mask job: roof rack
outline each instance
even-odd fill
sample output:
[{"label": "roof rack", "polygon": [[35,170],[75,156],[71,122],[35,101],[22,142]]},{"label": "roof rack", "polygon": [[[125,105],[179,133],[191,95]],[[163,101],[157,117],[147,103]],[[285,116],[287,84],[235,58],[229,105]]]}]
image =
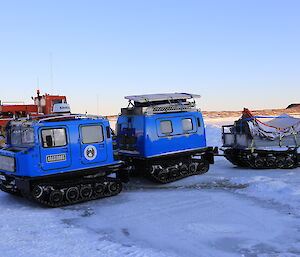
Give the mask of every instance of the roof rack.
[{"label": "roof rack", "polygon": [[190,103],[188,104],[164,104],[152,106],[146,107],[144,111],[145,114],[150,114],[148,115],[155,114],[163,113],[180,112],[196,110],[195,105],[194,103]]},{"label": "roof rack", "polygon": [[[122,111],[125,115],[129,115],[129,113],[144,114],[148,115],[166,113],[178,112],[199,111],[196,107],[195,98],[200,98],[200,95],[185,93],[171,93],[167,94],[153,94],[143,95],[127,96],[124,98],[129,100],[128,108],[123,108]],[[186,100],[192,99],[192,101],[188,101]]]},{"label": "roof rack", "polygon": [[202,97],[200,95],[185,93],[167,93],[165,94],[150,94],[140,95],[126,96],[125,99],[139,103],[156,102],[163,101],[182,100],[190,99],[194,98],[198,98]]},{"label": "roof rack", "polygon": [[71,114],[69,115],[57,115],[52,117],[42,118],[38,120],[38,123],[45,122],[57,119],[71,118],[78,119],[104,119],[104,117],[102,116],[95,115],[79,114]]}]

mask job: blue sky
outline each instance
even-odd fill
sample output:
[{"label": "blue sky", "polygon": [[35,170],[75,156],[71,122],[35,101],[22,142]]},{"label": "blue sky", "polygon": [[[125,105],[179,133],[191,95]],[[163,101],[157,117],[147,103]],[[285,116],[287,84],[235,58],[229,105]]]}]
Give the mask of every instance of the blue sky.
[{"label": "blue sky", "polygon": [[[62,0],[14,1],[0,1],[0,84],[2,101],[24,101],[31,104],[30,97],[35,94],[38,79],[41,92],[56,93],[67,95],[73,111],[106,114],[117,114],[120,108],[128,103],[122,98],[126,95],[136,94],[174,92],[189,92],[203,95],[198,105],[204,110],[239,110],[246,106],[252,109],[286,107],[289,103],[300,102],[300,1],[253,0],[249,1],[235,1],[229,0],[211,1],[162,1],[103,0],[67,1]],[[50,53],[52,54],[53,72],[53,87],[50,78]]]}]

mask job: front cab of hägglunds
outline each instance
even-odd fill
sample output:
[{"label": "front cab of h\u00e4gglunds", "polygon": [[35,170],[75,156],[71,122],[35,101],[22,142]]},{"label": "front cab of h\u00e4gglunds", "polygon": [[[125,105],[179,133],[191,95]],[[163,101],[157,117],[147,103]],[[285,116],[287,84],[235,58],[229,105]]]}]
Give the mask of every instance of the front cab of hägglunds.
[{"label": "front cab of h\u00e4gglunds", "polygon": [[129,104],[127,108],[123,108],[117,122],[117,141],[121,158],[127,162],[128,168],[132,170],[132,173],[141,173],[160,183],[167,183],[173,181],[192,175],[204,173],[208,171],[210,163],[214,161],[212,147],[207,147],[206,142],[205,129],[202,115],[199,109],[195,108],[195,98],[200,96],[183,93],[174,93],[172,94],[160,94],[129,96],[125,98],[129,100]]},{"label": "front cab of h\u00e4gglunds", "polygon": [[62,116],[52,117],[10,121],[7,126],[7,142],[6,147],[0,150],[0,189],[9,193],[21,195],[48,206],[56,207],[114,195],[118,194],[123,189],[119,176],[119,169],[123,162],[114,160],[113,147],[109,122],[101,117],[94,117],[81,115]]}]

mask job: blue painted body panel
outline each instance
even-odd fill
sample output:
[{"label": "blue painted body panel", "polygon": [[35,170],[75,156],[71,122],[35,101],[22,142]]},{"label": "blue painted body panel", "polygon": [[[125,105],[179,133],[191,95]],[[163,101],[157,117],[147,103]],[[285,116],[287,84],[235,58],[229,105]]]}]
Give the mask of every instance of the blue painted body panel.
[{"label": "blue painted body panel", "polygon": [[[146,115],[120,115],[117,122],[117,139],[120,150],[119,154],[122,155],[143,158],[148,158],[163,155],[187,151],[191,151],[207,147],[206,146],[206,142],[205,129],[202,114],[197,111],[186,112]],[[171,121],[173,129],[172,133],[162,134],[160,127],[160,121]],[[193,128],[189,131],[183,131],[182,122],[183,119],[192,119]],[[132,138],[130,147],[124,143],[123,137],[128,137],[129,133]]]},{"label": "blue painted body panel", "polygon": [[[110,165],[119,164],[121,161],[115,161],[113,155],[112,137],[107,138],[106,127],[110,126],[108,121],[104,119],[79,119],[75,120],[61,121],[38,123],[32,123],[31,127],[34,129],[34,144],[30,146],[11,145],[8,140],[6,148],[0,150],[0,155],[15,157],[15,173],[0,169],[1,172],[11,175],[31,177],[37,177],[70,172],[80,170],[95,168]],[[42,145],[41,130],[52,128],[65,128],[67,136],[67,145],[61,147],[45,148]],[[103,126],[103,142],[97,143],[83,144],[80,126],[99,125]],[[92,160],[88,160],[84,154],[85,148],[92,145],[96,150],[96,158]],[[61,155],[65,156],[65,160],[52,162],[47,162],[48,158],[54,155]]]}]

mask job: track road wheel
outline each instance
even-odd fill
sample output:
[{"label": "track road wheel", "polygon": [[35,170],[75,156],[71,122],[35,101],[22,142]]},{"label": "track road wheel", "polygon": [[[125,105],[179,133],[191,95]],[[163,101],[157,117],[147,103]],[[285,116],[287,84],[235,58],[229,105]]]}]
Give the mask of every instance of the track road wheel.
[{"label": "track road wheel", "polygon": [[97,183],[94,188],[94,191],[97,196],[102,195],[105,190],[105,188],[104,184],[100,183]]},{"label": "track road wheel", "polygon": [[161,171],[158,175],[159,180],[164,181],[166,181],[168,179],[168,175],[165,171]]},{"label": "track road wheel", "polygon": [[58,204],[62,202],[63,198],[63,192],[59,190],[53,190],[50,194],[49,199],[50,203],[54,204]]},{"label": "track road wheel", "polygon": [[108,186],[108,189],[112,194],[118,191],[119,187],[117,182],[110,182]]},{"label": "track road wheel", "polygon": [[188,166],[185,164],[183,164],[180,168],[180,173],[182,176],[186,176],[189,172]]},{"label": "track road wheel", "polygon": [[80,190],[80,196],[83,198],[89,198],[92,194],[92,187],[87,185],[88,186],[82,186]]},{"label": "track road wheel", "polygon": [[190,162],[189,169],[190,173],[193,174],[197,171],[197,165],[198,167],[197,163],[193,162],[191,164]]},{"label": "track road wheel", "polygon": [[280,169],[284,168],[285,164],[285,158],[281,156],[277,158],[276,163],[276,167]]},{"label": "track road wheel", "polygon": [[256,157],[254,161],[255,168],[260,169],[264,168],[265,163],[265,159],[261,157]]},{"label": "track road wheel", "polygon": [[171,170],[170,168],[170,173],[171,177],[176,178],[180,175],[179,171],[180,170],[176,168],[172,168]]},{"label": "track road wheel", "polygon": [[289,169],[294,167],[295,163],[295,162],[291,157],[287,157],[285,161],[285,168],[288,168]]},{"label": "track road wheel", "polygon": [[39,185],[35,185],[37,186],[34,186],[32,193],[34,198],[39,199],[42,195],[44,191],[42,187]]},{"label": "track road wheel", "polygon": [[162,170],[161,166],[155,165],[151,165],[149,168],[149,173],[155,176],[156,176],[160,173],[163,172],[163,168]]},{"label": "track road wheel", "polygon": [[66,192],[66,199],[70,202],[72,202],[78,200],[79,196],[79,191],[78,187],[74,187],[76,186],[68,188],[68,190]]},{"label": "track road wheel", "polygon": [[266,160],[266,165],[268,168],[272,168],[276,167],[276,158],[274,157],[268,157]]},{"label": "track road wheel", "polygon": [[198,165],[197,169],[199,172],[199,174],[203,174],[207,172],[208,172],[209,168],[209,162],[206,160],[202,160]]}]

